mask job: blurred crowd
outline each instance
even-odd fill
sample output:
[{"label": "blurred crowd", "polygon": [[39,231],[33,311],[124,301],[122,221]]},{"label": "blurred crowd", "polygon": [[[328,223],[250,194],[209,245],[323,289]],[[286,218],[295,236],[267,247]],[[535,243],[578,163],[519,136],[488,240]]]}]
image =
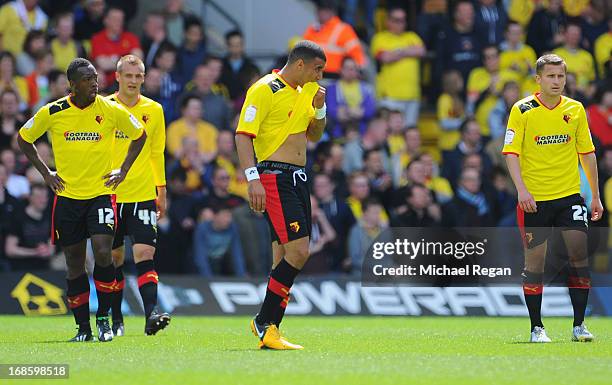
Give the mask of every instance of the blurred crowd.
[{"label": "blurred crowd", "polygon": [[[343,1],[319,0],[314,7],[316,21],[299,37],[287,36],[289,47],[302,37],[322,44],[328,58],[323,83],[327,89],[328,125],[322,142],[309,144],[307,169],[312,190],[312,219],[311,256],[304,272],[315,274],[355,274],[372,240],[390,226],[515,226],[516,195],[500,152],[510,109],[515,102],[538,90],[534,78],[536,57],[551,51],[564,58],[568,66],[566,94],[585,105],[599,161],[600,187],[606,210],[612,209],[612,93],[610,78],[612,42],[612,8],[603,0],[487,0]],[[246,203],[247,185],[238,163],[234,142],[235,123],[249,86],[268,71],[247,55],[241,30],[217,31],[225,34],[224,55],[215,54],[200,16],[187,12],[182,0],[163,0],[160,9],[147,13],[137,35],[126,28],[138,13],[138,0],[0,0],[0,270],[63,269],[62,252],[50,244],[51,194],[38,173],[18,150],[15,137],[20,127],[40,107],[66,95],[69,87],[65,71],[73,57],[88,57],[98,70],[101,95],[116,92],[114,72],[118,58],[130,52],[143,58],[147,69],[142,93],[164,106],[167,139],[166,156],[169,215],[158,220],[157,272],[200,275],[207,276],[256,276],[268,273],[272,254],[265,217],[251,211]],[[43,136],[36,145],[46,164],[54,165],[52,145]],[[283,67],[287,52],[280,54],[273,68]],[[585,179],[583,193],[589,207],[590,192]],[[608,226],[607,214],[599,225]]]}]

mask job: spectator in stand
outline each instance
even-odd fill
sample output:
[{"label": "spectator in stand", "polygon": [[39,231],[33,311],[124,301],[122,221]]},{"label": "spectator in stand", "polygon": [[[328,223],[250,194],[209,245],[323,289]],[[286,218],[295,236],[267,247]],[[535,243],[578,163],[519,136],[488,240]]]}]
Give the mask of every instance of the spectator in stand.
[{"label": "spectator in stand", "polygon": [[[381,149],[385,147],[388,135],[388,126],[386,120],[379,118],[375,118],[371,120],[365,133],[362,137],[357,136],[345,145],[344,162],[343,169],[346,174],[350,174],[355,171],[359,171],[363,169],[363,155],[365,151],[375,149]],[[383,161],[385,166],[385,170],[390,170],[391,166],[388,152],[385,150]]]},{"label": "spectator in stand", "polygon": [[480,126],[476,120],[472,119],[466,119],[462,124],[460,128],[461,140],[453,151],[443,153],[443,163],[442,175],[450,182],[452,186],[456,186],[458,182],[459,176],[461,171],[461,167],[464,157],[471,154],[477,154],[481,155],[485,172],[488,173],[491,167],[491,160],[485,152],[483,146]]},{"label": "spectator in stand", "polygon": [[581,48],[580,45],[582,38],[582,31],[580,26],[574,23],[570,23],[566,27],[564,35],[564,45],[554,50],[553,53],[557,54],[565,61],[568,72],[572,72],[576,74],[577,86],[578,90],[585,92],[590,83],[595,80],[595,65],[593,57],[589,52]]},{"label": "spectator in stand", "polygon": [[8,263],[5,258],[5,238],[14,216],[14,212],[20,208],[20,202],[15,198],[10,195],[6,189],[6,184],[8,176],[6,169],[0,162],[0,271],[8,271]]},{"label": "spectator in stand", "polygon": [[443,225],[446,227],[482,227],[495,226],[497,220],[494,213],[494,201],[481,190],[481,177],[478,170],[468,167],[461,172],[458,183],[458,187],[455,196],[443,209]]},{"label": "spectator in stand", "polygon": [[357,222],[350,230],[348,238],[348,256],[344,264],[345,270],[349,270],[354,275],[361,275],[363,261],[366,254],[374,241],[380,234],[384,230],[388,227],[388,223],[380,220],[384,213],[384,209],[380,203],[374,199],[366,199],[363,203],[363,217],[359,218]]},{"label": "spectator in stand", "polygon": [[345,56],[349,56],[353,58],[360,68],[364,68],[367,63],[366,56],[359,40],[355,32],[351,26],[343,22],[337,15],[337,2],[334,0],[322,0],[317,3],[317,23],[308,26],[303,36],[304,39],[313,41],[321,46],[325,53],[327,59],[324,71],[324,76],[328,78],[338,78],[341,68],[342,60]]},{"label": "spectator in stand", "polygon": [[602,146],[608,147],[612,145],[612,82],[609,78],[606,86],[598,88],[595,97],[595,103],[588,107],[586,112],[588,116],[589,126],[592,134],[601,142]]},{"label": "spectator in stand", "polygon": [[422,154],[421,144],[422,145],[420,132],[415,126],[404,130],[402,140],[404,144],[400,151],[393,155],[392,160],[392,174],[395,188],[406,184],[402,174],[410,162]]},{"label": "spectator in stand", "polygon": [[159,103],[163,106],[165,119],[168,123],[172,121],[176,118],[176,113],[177,97],[181,89],[181,80],[176,71],[176,58],[177,52],[175,47],[169,43],[159,48],[154,61],[155,63],[155,67],[161,72]]},{"label": "spectator in stand", "polygon": [[374,149],[365,151],[363,157],[364,167],[364,171],[370,183],[370,189],[371,195],[379,200],[383,205],[387,211],[389,211],[394,194],[393,183],[393,179],[390,173],[386,171],[384,167],[382,151]]},{"label": "spectator in stand", "polygon": [[28,199],[29,204],[25,208],[14,213],[8,231],[5,244],[5,253],[12,271],[48,270],[50,266],[50,258],[55,254],[55,248],[51,243],[49,228],[51,224],[51,213],[47,210],[48,204],[48,188],[43,184],[34,184],[31,189],[31,193]]},{"label": "spectator in stand", "polygon": [[244,256],[237,227],[233,222],[232,217],[232,212],[229,208],[222,206],[216,206],[212,208],[214,215],[212,220],[202,222],[196,226],[193,238],[193,247],[194,261],[198,272],[201,276],[208,277],[224,275],[223,276],[243,277],[247,275]]},{"label": "spectator in stand", "polygon": [[520,88],[517,82],[511,81],[507,81],[503,86],[500,97],[499,97],[495,106],[489,115],[488,120],[490,131],[491,141],[498,141],[501,145],[501,138],[505,135],[509,114],[512,107],[520,98]]},{"label": "spectator in stand", "polygon": [[200,194],[201,190],[204,186],[203,181],[203,175],[205,174],[208,164],[203,157],[199,150],[199,144],[196,138],[187,136],[183,138],[181,147],[175,156],[175,161],[170,163],[167,169],[167,174],[185,175],[185,182],[180,181],[184,187],[184,192],[194,196],[194,198],[201,198]]},{"label": "spectator in stand", "polygon": [[567,21],[561,5],[561,0],[549,0],[547,5],[543,8],[535,12],[528,26],[527,41],[527,45],[531,46],[535,51],[538,57],[545,53],[551,51],[555,48],[563,43],[564,39],[563,32]]},{"label": "spectator in stand", "polygon": [[608,11],[612,11],[612,4],[608,5],[609,10],[606,9],[606,5],[603,0],[594,0],[588,2],[586,7],[580,16],[580,24],[583,34],[582,46],[591,53],[594,54],[595,43],[598,37],[607,33],[608,31],[608,24],[606,19],[606,15],[612,16],[612,14],[606,12]]},{"label": "spectator in stand", "polygon": [[326,174],[335,186],[335,194],[340,199],[345,199],[348,195],[348,190],[346,184],[346,175],[343,170],[344,160],[344,149],[342,145],[329,141],[319,143],[316,150],[316,161],[312,168],[312,172]]},{"label": "spectator in stand", "polygon": [[25,77],[32,73],[35,69],[36,61],[35,57],[36,53],[44,49],[46,45],[45,36],[44,32],[37,30],[32,30],[28,32],[24,41],[22,52],[16,56],[16,67],[18,75]]},{"label": "spectator in stand", "polygon": [[418,159],[420,160],[423,166],[423,171],[425,178],[425,186],[433,192],[435,197],[435,201],[441,204],[445,203],[452,199],[454,195],[450,182],[446,179],[440,176],[439,166],[434,160],[432,155],[428,153],[423,153]]},{"label": "spectator in stand", "polygon": [[508,21],[508,17],[505,9],[502,4],[498,4],[497,0],[478,0],[475,9],[475,30],[481,41],[481,46],[492,45],[498,45],[502,42],[504,30]]},{"label": "spectator in stand", "polygon": [[83,11],[75,13],[75,31],[74,38],[79,41],[88,41],[97,33],[104,29],[104,13],[106,6],[105,0],[85,0],[85,5]]},{"label": "spectator in stand", "polygon": [[441,150],[450,150],[454,148],[459,140],[460,136],[458,131],[465,118],[465,108],[464,101],[462,97],[464,89],[464,81],[458,70],[452,70],[444,73],[442,80],[442,92],[439,97],[437,103],[437,116],[441,130],[439,141],[439,146]]},{"label": "spectator in stand", "polygon": [[346,255],[346,242],[349,231],[355,222],[355,219],[350,208],[344,201],[335,194],[336,185],[327,174],[321,173],[314,176],[313,185],[313,196],[316,198],[319,208],[325,216],[333,228],[337,236],[330,245],[332,257],[330,265],[333,271],[340,271],[342,267],[341,265]]},{"label": "spectator in stand", "polygon": [[374,115],[376,111],[376,103],[374,91],[368,83],[359,79],[359,68],[354,60],[350,57],[345,57],[342,63],[342,67],[339,80],[331,84],[326,90],[326,97],[330,122],[333,138],[344,137],[346,128],[350,127],[358,129],[360,135],[364,134],[369,121]]},{"label": "spectator in stand", "polygon": [[248,199],[248,184],[245,177],[240,168],[234,141],[234,134],[229,131],[220,131],[217,138],[217,155],[214,161],[216,167],[222,168],[227,172],[230,177],[228,191],[233,194],[240,196],[244,199]]},{"label": "spectator in stand", "polygon": [[194,73],[197,66],[203,63],[206,56],[206,42],[203,24],[198,20],[193,18],[186,20],[183,45],[180,48],[178,54],[178,69],[182,77],[185,82],[193,78]]},{"label": "spectator in stand", "polygon": [[201,119],[202,113],[202,104],[198,96],[194,95],[188,95],[181,101],[181,107],[182,117],[171,123],[167,130],[167,145],[166,150],[173,156],[178,158],[184,138],[188,137],[192,138],[198,142],[198,148],[203,157],[205,163],[210,163],[216,155],[218,130],[211,124]]},{"label": "spectator in stand", "polygon": [[22,51],[24,41],[28,32],[34,30],[45,31],[47,27],[48,17],[38,5],[38,0],[14,0],[0,7],[0,34],[1,38],[0,45],[1,49],[11,52],[16,58]]},{"label": "spectator in stand", "polygon": [[242,95],[246,90],[249,78],[251,77],[253,72],[260,72],[259,69],[255,64],[245,53],[243,34],[238,30],[233,30],[225,34],[225,40],[228,52],[226,56],[223,60],[223,67],[220,81],[226,86],[229,91],[230,99],[234,100]]},{"label": "spectator in stand", "polygon": [[143,95],[144,95],[156,101],[161,103],[162,99],[161,97],[162,73],[158,68],[152,67],[147,69],[145,76],[145,81],[143,85]]},{"label": "spectator in stand", "polygon": [[65,72],[55,69],[49,72],[48,76],[49,92],[45,101],[40,101],[43,105],[47,103],[55,101],[69,94],[69,83]]},{"label": "spectator in stand", "polygon": [[[514,195],[514,188],[510,178],[503,167],[495,166],[492,171],[492,184],[494,195],[492,197],[495,201],[494,205],[498,208],[498,221],[496,226],[516,226],[516,211],[517,201]],[[501,153],[501,148],[497,151]]]},{"label": "spectator in stand", "polygon": [[81,43],[74,39],[74,15],[71,13],[65,13],[58,16],[56,28],[56,37],[50,41],[50,47],[54,57],[56,68],[66,73],[66,71],[71,61],[77,57],[85,57],[85,51]]},{"label": "spectator in stand", "polygon": [[389,148],[390,154],[394,156],[404,151],[406,145],[405,141],[404,134],[407,128],[405,122],[404,115],[401,111],[397,110],[389,110],[386,117],[389,130],[389,134],[387,140]]},{"label": "spectator in stand", "polygon": [[[203,206],[205,210],[211,210],[215,207],[220,207],[222,206],[232,210],[247,203],[243,198],[230,192],[229,187],[231,178],[228,172],[223,167],[211,167],[212,173],[209,194],[204,198]],[[205,217],[209,217],[207,214]]]},{"label": "spectator in stand", "polygon": [[[345,200],[351,211],[354,218],[358,220],[362,217],[363,213],[362,203],[368,198],[372,198],[370,191],[370,186],[368,178],[363,172],[355,172],[349,176],[348,180],[349,188],[349,197]],[[380,212],[380,221],[388,225],[389,217],[384,209]]]},{"label": "spectator in stand", "polygon": [[594,53],[599,75],[600,78],[605,79],[607,75],[605,69],[606,63],[612,61],[612,16],[608,20],[608,31],[597,38],[594,44]]},{"label": "spectator in stand", "polygon": [[246,268],[250,276],[263,276],[268,273],[272,262],[272,246],[269,240],[269,229],[267,221],[262,213],[255,212],[247,205],[243,205],[233,210],[233,219],[236,224],[239,233],[242,249],[248,251],[244,253]]},{"label": "spectator in stand", "polygon": [[378,4],[378,0],[367,0],[363,1],[357,0],[345,0],[343,6],[343,20],[354,28],[356,27],[356,16],[359,4],[363,5],[362,13],[365,18],[365,26],[368,42],[374,33],[375,25],[375,18]]},{"label": "spectator in stand", "polygon": [[506,28],[505,39],[500,45],[501,54],[499,66],[500,70],[513,70],[518,73],[524,78],[533,74],[534,70],[533,66],[537,58],[534,50],[529,46],[523,43],[524,39],[524,31],[522,26],[518,22],[510,21]]},{"label": "spectator in stand", "polygon": [[435,203],[432,197],[432,192],[424,186],[419,184],[414,184],[407,186],[404,204],[396,215],[391,218],[391,227],[432,227],[439,226],[441,222],[441,210],[439,205]]},{"label": "spectator in stand", "polygon": [[7,90],[13,90],[19,97],[19,111],[25,111],[29,101],[29,96],[27,84],[24,78],[16,74],[15,60],[13,55],[9,52],[3,50],[0,54],[0,92]]},{"label": "spectator in stand", "polygon": [[462,0],[457,3],[454,9],[454,16],[452,25],[447,26],[446,30],[440,34],[440,40],[437,45],[438,50],[437,55],[437,74],[441,74],[445,71],[453,69],[459,71],[465,83],[471,70],[480,65],[480,57],[481,49],[480,40],[474,29],[474,8],[472,3],[468,1]]},{"label": "spectator in stand", "polygon": [[147,14],[143,26],[143,34],[141,39],[142,47],[144,54],[144,61],[146,68],[151,67],[154,63],[155,58],[160,47],[169,43],[166,34],[165,18],[163,13],[156,11],[152,11]]},{"label": "spectator in stand", "polygon": [[311,207],[311,233],[309,247],[310,257],[300,272],[306,274],[324,274],[330,272],[335,261],[333,243],[337,236],[335,231],[328,220],[325,214],[320,208],[316,199],[312,196],[310,197]]},{"label": "spectator in stand", "polygon": [[43,49],[35,53],[36,65],[35,70],[29,75],[25,79],[28,86],[29,102],[29,107],[31,111],[36,111],[44,105],[49,96],[49,81],[48,76],[50,72],[55,66],[54,61],[54,57],[51,51],[47,49]]},{"label": "spectator in stand", "polygon": [[12,143],[15,138],[17,133],[24,123],[22,115],[19,112],[19,101],[18,96],[14,90],[5,90],[0,93],[0,150],[8,149],[12,147]]},{"label": "spectator in stand", "polygon": [[103,20],[105,29],[93,35],[91,40],[92,48],[90,56],[97,68],[104,72],[107,81],[99,86],[105,89],[114,83],[114,73],[116,69],[116,65],[119,58],[128,54],[133,54],[139,57],[143,57],[143,55],[138,37],[130,32],[124,30],[124,11],[119,8],[110,7],[106,12]]},{"label": "spectator in stand", "polygon": [[183,0],[166,0],[166,6],[164,10],[166,21],[166,29],[168,33],[167,39],[175,46],[180,47],[183,43],[185,27],[187,20],[193,18],[194,16],[184,11],[183,6]]},{"label": "spectator in stand", "polygon": [[590,98],[585,95],[585,92],[591,92],[591,87],[584,92],[578,88],[577,77],[575,73],[568,71],[566,74],[566,83],[564,92],[565,96],[567,96],[582,103],[585,106],[590,104]]},{"label": "spectator in stand", "polygon": [[468,100],[467,107],[468,115],[475,117],[481,127],[481,133],[486,137],[490,137],[490,128],[488,125],[488,117],[497,102],[497,97],[503,86],[506,82],[510,81],[521,82],[521,76],[513,70],[500,70],[499,49],[495,46],[488,46],[483,49],[484,66],[473,69],[470,73],[467,84]]},{"label": "spectator in stand", "polygon": [[[156,252],[155,262],[157,272],[192,274],[196,269],[192,256],[193,230],[196,224],[195,218],[197,214],[195,210],[196,201],[187,185],[188,176],[184,169],[179,167],[174,168],[170,167],[167,171],[168,178],[167,215],[158,221],[158,230],[159,246]],[[197,151],[197,145],[192,147]]]},{"label": "spectator in stand", "polygon": [[16,167],[17,165],[15,152],[11,149],[5,149],[0,152],[0,161],[4,166],[8,175],[8,178],[6,183],[6,187],[9,194],[18,199],[26,199],[30,194],[30,186],[26,176],[15,174]]},{"label": "spectator in stand", "polygon": [[223,60],[221,57],[210,55],[208,55],[201,64],[206,65],[211,72],[213,84],[211,88],[214,94],[222,96],[224,99],[229,100],[229,92],[226,86],[220,82],[221,77],[223,69]]},{"label": "spectator in stand", "polygon": [[375,34],[372,40],[371,47],[372,56],[380,63],[380,71],[377,78],[377,94],[381,102],[381,106],[400,111],[404,113],[404,118],[406,126],[416,126],[419,117],[420,97],[420,59],[425,55],[426,51],[423,41],[417,34],[411,31],[406,31],[407,17],[405,10],[400,7],[393,7],[388,11],[387,30]]},{"label": "spectator in stand", "polygon": [[229,106],[227,101],[222,94],[215,92],[214,74],[210,66],[204,65],[197,65],[189,92],[198,96],[201,100],[203,111],[202,118],[216,127],[220,130],[229,130],[232,110]]}]

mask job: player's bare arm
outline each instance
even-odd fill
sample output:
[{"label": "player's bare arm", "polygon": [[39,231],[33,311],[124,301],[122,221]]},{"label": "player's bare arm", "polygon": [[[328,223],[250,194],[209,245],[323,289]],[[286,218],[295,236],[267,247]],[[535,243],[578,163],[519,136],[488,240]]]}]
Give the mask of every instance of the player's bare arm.
[{"label": "player's bare arm", "polygon": [[518,195],[518,204],[521,209],[526,212],[531,213],[537,212],[537,205],[533,197],[526,187],[521,175],[521,170],[518,156],[514,154],[505,154],[505,158],[508,169],[512,179],[516,187]]},{"label": "player's bare arm", "polygon": [[[306,132],[307,139],[312,142],[316,142],[320,140],[323,134],[326,124],[326,120],[325,116],[319,119],[315,117],[310,123]],[[325,101],[326,89],[320,86],[318,90],[313,99],[313,106],[317,112],[324,109]]]},{"label": "player's bare arm", "polygon": [[17,139],[20,149],[43,177],[47,185],[57,194],[62,192],[65,188],[65,181],[60,177],[56,171],[51,171],[41,158],[34,144],[26,142],[19,134]]},{"label": "player's bare arm", "polygon": [[143,129],[142,135],[138,139],[131,141],[126,157],[118,171],[112,171],[102,177],[106,180],[105,185],[106,187],[110,187],[114,190],[124,180],[132,165],[140,153],[145,143],[147,136],[145,131]]},{"label": "player's bare arm", "polygon": [[604,209],[600,198],[598,176],[596,154],[594,152],[586,154],[579,154],[579,158],[588,180],[592,194],[591,211],[592,215],[590,220],[597,221],[601,219],[603,214]]},{"label": "player's bare arm", "polygon": [[[247,135],[238,133],[235,137],[237,151],[241,168],[244,172],[255,167],[255,156],[253,146],[253,139]],[[251,209],[257,212],[263,212],[265,209],[265,205],[266,197],[265,190],[259,178],[248,181],[248,185],[249,205]]]}]

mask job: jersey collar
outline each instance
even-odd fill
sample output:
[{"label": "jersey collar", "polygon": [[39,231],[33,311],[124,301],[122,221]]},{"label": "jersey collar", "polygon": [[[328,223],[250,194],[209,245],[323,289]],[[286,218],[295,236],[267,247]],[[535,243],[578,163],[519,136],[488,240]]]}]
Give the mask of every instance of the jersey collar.
[{"label": "jersey collar", "polygon": [[97,94],[93,102],[89,105],[83,108],[78,107],[77,105],[73,103],[71,99],[73,95],[74,94],[70,93],[66,100],[67,100],[70,105],[80,110],[85,110],[91,107],[92,106],[96,103],[99,96]]},{"label": "jersey collar", "polygon": [[294,86],[285,79],[279,72],[281,70],[277,69],[273,69],[272,73],[276,75],[282,82],[288,86],[293,89],[296,89],[296,87]]},{"label": "jersey collar", "polygon": [[122,105],[127,108],[131,108],[135,107],[140,103],[142,99],[140,94],[139,94],[136,102],[133,106],[129,106],[125,103],[121,99],[118,92],[115,92],[114,95],[116,100]]},{"label": "jersey collar", "polygon": [[553,110],[561,104],[563,100],[563,95],[560,95],[560,98],[557,104],[551,108],[550,108],[543,103],[539,96],[540,96],[541,93],[540,92],[536,92],[534,95],[538,102],[547,109],[551,111]]}]

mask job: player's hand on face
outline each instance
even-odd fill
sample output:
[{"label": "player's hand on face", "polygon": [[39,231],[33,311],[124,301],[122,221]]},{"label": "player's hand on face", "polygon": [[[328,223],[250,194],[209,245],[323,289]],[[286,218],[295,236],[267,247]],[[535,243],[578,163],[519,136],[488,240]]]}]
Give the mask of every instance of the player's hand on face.
[{"label": "player's hand on face", "polygon": [[324,87],[320,86],[319,87],[319,88],[313,99],[313,106],[316,108],[322,108],[325,102],[326,89]]},{"label": "player's hand on face", "polygon": [[125,179],[126,175],[121,169],[116,169],[103,176],[103,179],[106,180],[105,185],[107,187],[109,187],[113,189],[111,190],[115,190],[121,182]]},{"label": "player's hand on face", "polygon": [[249,205],[252,210],[256,212],[265,212],[266,195],[264,187],[259,179],[256,179],[249,182],[248,185]]},{"label": "player's hand on face", "polygon": [[603,214],[604,209],[600,199],[593,199],[591,205],[591,214],[592,212],[591,220],[593,221],[597,221],[601,219]]},{"label": "player's hand on face", "polygon": [[44,176],[45,183],[57,194],[61,192],[65,189],[65,181],[58,175],[56,171],[51,171],[50,173]]},{"label": "player's hand on face", "polygon": [[533,213],[537,212],[537,205],[533,197],[529,192],[525,190],[526,191],[519,191],[518,194],[518,203],[520,208],[525,212],[529,213]]}]

